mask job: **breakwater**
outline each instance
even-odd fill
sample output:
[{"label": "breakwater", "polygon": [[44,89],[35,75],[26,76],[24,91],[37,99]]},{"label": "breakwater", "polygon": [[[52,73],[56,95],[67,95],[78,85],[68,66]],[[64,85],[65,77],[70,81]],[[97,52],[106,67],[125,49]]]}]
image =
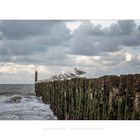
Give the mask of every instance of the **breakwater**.
[{"label": "breakwater", "polygon": [[131,74],[127,75],[115,76],[116,75],[109,76],[105,76],[98,78],[93,78],[89,79],[85,78],[76,78],[69,80],[58,81],[54,81],[38,83],[35,84],[35,91],[37,96],[41,96],[44,103],[50,104],[50,106],[56,116],[61,120],[139,120],[140,118],[140,74],[131,75],[129,75]]}]

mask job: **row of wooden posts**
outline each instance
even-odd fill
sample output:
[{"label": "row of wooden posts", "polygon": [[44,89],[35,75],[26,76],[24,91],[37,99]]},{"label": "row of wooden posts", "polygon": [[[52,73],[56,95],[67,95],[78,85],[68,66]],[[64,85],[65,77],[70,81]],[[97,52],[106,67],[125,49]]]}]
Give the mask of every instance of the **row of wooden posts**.
[{"label": "row of wooden posts", "polygon": [[75,78],[70,80],[58,81],[54,81],[38,83],[35,84],[35,88],[36,94],[37,96],[41,96],[44,103],[50,104],[50,106],[52,110],[57,117],[58,119],[63,120],[69,119],[70,120],[139,120],[140,118],[140,74],[137,74],[133,75],[110,76],[105,76],[98,78],[89,79],[83,78]]}]

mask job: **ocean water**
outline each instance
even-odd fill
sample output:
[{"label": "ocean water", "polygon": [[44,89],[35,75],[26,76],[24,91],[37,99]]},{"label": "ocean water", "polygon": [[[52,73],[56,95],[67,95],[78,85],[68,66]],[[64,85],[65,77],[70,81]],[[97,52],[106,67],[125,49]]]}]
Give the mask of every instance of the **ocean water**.
[{"label": "ocean water", "polygon": [[36,97],[35,94],[34,89],[34,85],[0,85],[0,120],[56,120],[57,118],[53,113],[50,108],[50,105],[48,104],[44,104],[41,99],[40,97]]}]

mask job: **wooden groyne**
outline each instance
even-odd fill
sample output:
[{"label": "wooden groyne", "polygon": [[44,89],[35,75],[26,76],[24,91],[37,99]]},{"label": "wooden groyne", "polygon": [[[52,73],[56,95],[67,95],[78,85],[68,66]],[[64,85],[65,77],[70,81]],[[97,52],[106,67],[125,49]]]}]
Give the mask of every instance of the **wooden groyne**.
[{"label": "wooden groyne", "polygon": [[37,83],[35,85],[36,96],[41,96],[44,103],[50,104],[50,106],[56,116],[61,120],[69,119],[72,120],[139,120],[140,118],[140,74],[137,74],[133,75],[110,76],[105,76],[98,78],[91,79],[81,78],[76,78],[69,80],[60,81],[56,81]]}]

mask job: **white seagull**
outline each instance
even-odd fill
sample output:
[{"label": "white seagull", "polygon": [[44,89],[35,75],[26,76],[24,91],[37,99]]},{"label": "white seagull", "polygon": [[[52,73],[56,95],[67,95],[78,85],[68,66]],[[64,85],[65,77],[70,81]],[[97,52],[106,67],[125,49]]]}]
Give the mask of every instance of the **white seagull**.
[{"label": "white seagull", "polygon": [[79,70],[76,68],[74,68],[75,74],[78,75],[86,74],[86,72],[81,70]]}]

